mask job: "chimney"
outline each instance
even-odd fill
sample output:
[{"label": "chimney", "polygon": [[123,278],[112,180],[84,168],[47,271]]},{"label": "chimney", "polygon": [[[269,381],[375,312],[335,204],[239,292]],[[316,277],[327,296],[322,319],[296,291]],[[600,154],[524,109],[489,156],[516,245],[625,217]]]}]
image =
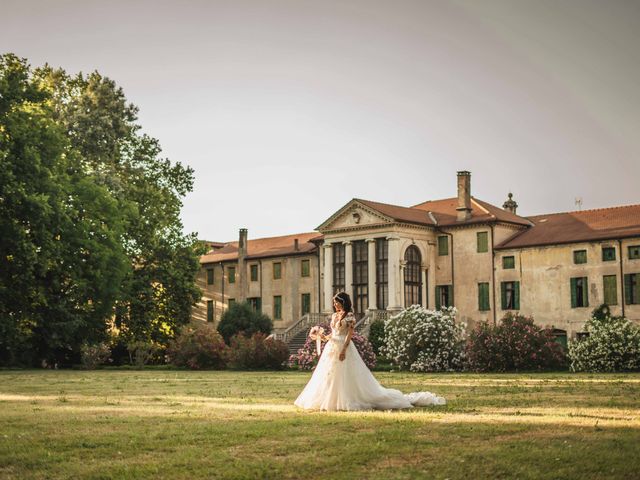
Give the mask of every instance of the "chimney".
[{"label": "chimney", "polygon": [[246,269],[245,258],[247,254],[247,238],[248,232],[246,228],[241,228],[239,231],[238,254],[237,273],[237,289],[238,287],[237,300],[241,302],[246,301]]},{"label": "chimney", "polygon": [[296,238],[294,240],[294,250],[297,251],[299,250],[299,240],[300,239]]},{"label": "chimney", "polygon": [[471,218],[471,206],[470,183],[470,179],[471,173],[468,171],[458,171],[457,174],[458,201],[457,214],[457,221],[465,221]]},{"label": "chimney", "polygon": [[516,210],[518,206],[517,202],[512,199],[513,195],[510,191],[508,194],[508,200],[504,202],[503,207],[503,209],[510,212],[514,214],[516,214]]}]

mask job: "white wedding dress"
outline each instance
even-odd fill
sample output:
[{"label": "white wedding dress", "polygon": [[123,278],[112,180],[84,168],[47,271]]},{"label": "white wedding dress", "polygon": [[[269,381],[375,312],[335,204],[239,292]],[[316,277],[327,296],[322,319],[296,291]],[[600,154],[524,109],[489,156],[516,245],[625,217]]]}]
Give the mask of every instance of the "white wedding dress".
[{"label": "white wedding dress", "polygon": [[410,408],[415,406],[442,405],[447,404],[445,399],[429,392],[417,392],[405,394],[398,390],[382,387],[367,367],[353,343],[350,340],[343,362],[339,359],[348,331],[350,323],[356,324],[354,316],[350,312],[343,320],[337,320],[337,314],[333,313],[331,320],[331,337],[324,349],[311,378],[294,403],[296,406],[306,409],[334,411],[339,410],[365,410],[376,409],[381,410]]}]

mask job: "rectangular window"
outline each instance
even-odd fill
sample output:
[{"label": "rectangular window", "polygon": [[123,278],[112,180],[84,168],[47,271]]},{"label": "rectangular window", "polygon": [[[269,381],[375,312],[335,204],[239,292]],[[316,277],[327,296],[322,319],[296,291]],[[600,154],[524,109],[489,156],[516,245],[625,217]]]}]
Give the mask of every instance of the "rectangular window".
[{"label": "rectangular window", "polygon": [[273,279],[281,279],[281,264],[280,262],[277,262],[273,263]]},{"label": "rectangular window", "polygon": [[301,261],[301,276],[304,277],[309,277],[310,275],[310,260],[306,259]]},{"label": "rectangular window", "polygon": [[629,305],[636,304],[640,304],[640,273],[636,273],[632,274],[624,274],[624,289],[625,303]]},{"label": "rectangular window", "polygon": [[228,301],[228,306],[230,307],[235,304],[235,299],[233,298],[229,298]]},{"label": "rectangular window", "polygon": [[501,302],[502,310],[520,310],[520,288],[519,281],[510,281],[508,282],[501,282]]},{"label": "rectangular window", "polygon": [[301,314],[304,315],[310,313],[311,297],[310,293],[303,293],[301,297]]},{"label": "rectangular window", "polygon": [[513,256],[504,256],[503,258],[502,256],[503,269],[514,269],[515,267],[515,257]]},{"label": "rectangular window", "polygon": [[207,285],[212,285],[214,282],[214,270],[212,269],[207,269]]},{"label": "rectangular window", "polygon": [[617,279],[616,275],[607,275],[603,277],[604,303],[608,305],[617,305]]},{"label": "rectangular window", "polygon": [[485,282],[481,283],[478,283],[478,309],[481,311],[486,311],[490,310],[489,291],[489,283]]},{"label": "rectangular window", "polygon": [[258,281],[258,266],[257,264],[253,264],[251,265],[250,266],[250,277],[251,281]]},{"label": "rectangular window", "polygon": [[603,247],[602,250],[602,260],[605,261],[615,261],[616,259],[616,255],[615,248],[613,247]]},{"label": "rectangular window", "polygon": [[332,243],[333,261],[333,294],[345,290],[345,245],[341,243]]},{"label": "rectangular window", "polygon": [[570,279],[571,295],[571,308],[586,307],[589,305],[588,298],[588,277],[577,277]]},{"label": "rectangular window", "polygon": [[207,322],[213,322],[214,320],[214,304],[212,300],[208,300],[207,303]]},{"label": "rectangular window", "polygon": [[443,307],[453,306],[453,289],[452,285],[441,285],[436,287],[436,311]]},{"label": "rectangular window", "polygon": [[628,258],[631,259],[640,259],[640,245],[635,245],[637,246],[629,246],[628,249]]},{"label": "rectangular window", "polygon": [[586,250],[574,250],[573,253],[574,264],[583,264],[587,263],[587,254]]},{"label": "rectangular window", "polygon": [[278,320],[282,319],[282,297],[280,296],[274,296],[273,299],[273,318],[274,320]]},{"label": "rectangular window", "polygon": [[368,306],[368,244],[363,240],[359,241],[354,241],[352,245],[353,261],[352,265],[353,281],[353,296],[352,300],[354,309],[356,313],[364,313]]},{"label": "rectangular window", "polygon": [[448,255],[448,238],[447,234],[442,236],[438,236],[438,254],[439,256],[443,256]]},{"label": "rectangular window", "polygon": [[477,253],[481,253],[488,252],[488,232],[477,232]]},{"label": "rectangular window", "polygon": [[385,238],[377,238],[375,242],[376,256],[376,287],[377,291],[376,300],[378,309],[386,310],[388,303],[388,240]]},{"label": "rectangular window", "polygon": [[228,267],[228,283],[230,284],[235,283],[235,274],[236,270],[235,267]]},{"label": "rectangular window", "polygon": [[254,297],[246,299],[251,306],[253,310],[257,312],[261,312],[261,298],[259,297]]}]

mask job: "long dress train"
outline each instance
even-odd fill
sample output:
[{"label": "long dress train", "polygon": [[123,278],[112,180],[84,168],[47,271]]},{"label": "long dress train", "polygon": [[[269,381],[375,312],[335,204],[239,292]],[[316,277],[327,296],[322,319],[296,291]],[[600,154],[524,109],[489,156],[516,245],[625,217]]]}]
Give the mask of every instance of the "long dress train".
[{"label": "long dress train", "polygon": [[438,405],[445,405],[447,400],[430,392],[416,392],[405,394],[398,390],[384,387],[380,385],[362,359],[353,342],[349,342],[343,362],[338,359],[348,332],[349,325],[356,322],[351,312],[343,320],[337,320],[337,314],[333,313],[331,321],[331,337],[324,349],[310,380],[294,402],[296,406],[306,409],[312,409],[332,411],[340,410],[401,409],[417,406]]}]

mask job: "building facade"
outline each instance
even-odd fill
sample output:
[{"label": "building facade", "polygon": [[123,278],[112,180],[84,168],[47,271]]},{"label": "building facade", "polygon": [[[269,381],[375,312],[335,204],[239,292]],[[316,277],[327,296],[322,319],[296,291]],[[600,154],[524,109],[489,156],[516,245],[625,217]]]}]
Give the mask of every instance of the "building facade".
[{"label": "building facade", "polygon": [[273,319],[276,332],[281,332],[294,325],[308,313],[331,313],[334,292],[345,289],[352,297],[357,317],[378,311],[397,312],[413,303],[432,308],[456,306],[459,318],[471,325],[480,321],[498,322],[508,311],[532,315],[538,324],[554,329],[558,336],[574,337],[582,331],[591,311],[602,303],[610,305],[613,312],[640,322],[640,205],[524,217],[516,214],[517,205],[510,195],[502,209],[471,196],[470,172],[462,171],[457,174],[458,197],[425,202],[409,208],[354,198],[330,217],[313,232],[248,241],[246,229],[241,229],[238,242],[211,244],[211,251],[202,257],[198,282],[203,291],[202,301],[194,310],[195,319],[216,322],[233,301],[248,301]]}]

